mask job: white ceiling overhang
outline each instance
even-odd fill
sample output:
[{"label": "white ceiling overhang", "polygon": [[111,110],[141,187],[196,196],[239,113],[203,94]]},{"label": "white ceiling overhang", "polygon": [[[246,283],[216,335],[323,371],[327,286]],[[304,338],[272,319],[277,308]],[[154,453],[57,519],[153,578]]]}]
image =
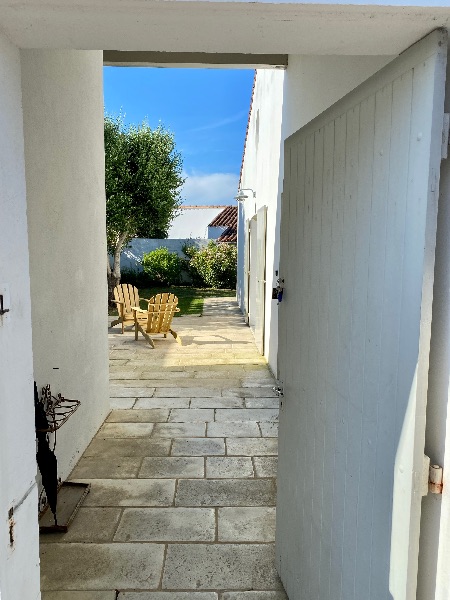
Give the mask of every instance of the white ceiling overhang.
[{"label": "white ceiling overhang", "polygon": [[368,55],[396,55],[435,28],[450,26],[450,0],[435,0],[434,6],[411,6],[390,0],[390,6],[380,3],[328,4],[317,2],[290,3],[193,1],[189,0],[0,0],[0,28],[14,44],[22,48],[98,49],[132,51],[259,54]]}]

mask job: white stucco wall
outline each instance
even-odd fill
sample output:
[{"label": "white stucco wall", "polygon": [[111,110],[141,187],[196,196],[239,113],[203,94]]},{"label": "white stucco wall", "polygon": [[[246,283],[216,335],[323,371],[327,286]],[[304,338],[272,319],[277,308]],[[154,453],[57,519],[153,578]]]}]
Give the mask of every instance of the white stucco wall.
[{"label": "white stucco wall", "polygon": [[226,206],[216,206],[208,207],[204,207],[181,207],[181,213],[173,221],[168,232],[168,238],[173,239],[196,238],[206,239],[208,236],[208,225]]},{"label": "white stucco wall", "polygon": [[[249,191],[248,198],[239,203],[238,252],[238,273],[237,296],[242,312],[245,312],[244,288],[244,225],[246,220],[252,218],[260,207],[267,206],[266,283],[265,328],[265,354],[272,370],[276,374],[277,346],[276,336],[277,320],[277,303],[271,300],[271,291],[278,257],[277,216],[278,201],[280,153],[284,71],[270,70],[262,70],[257,73],[253,97],[253,106],[249,124],[241,182],[241,188],[250,188],[256,192],[255,199]],[[252,291],[256,287],[251,285]]]},{"label": "white stucco wall", "polygon": [[[8,285],[9,299],[7,306],[11,311],[0,319],[0,404],[1,408],[0,431],[0,596],[2,600],[35,600],[40,598],[39,576],[36,470],[35,449],[30,292],[23,137],[20,61],[19,51],[0,35],[0,216],[0,293]],[[8,511],[14,506],[14,544],[9,543]]]},{"label": "white stucco wall", "polygon": [[34,360],[34,375],[39,388],[50,382],[53,393],[81,400],[81,407],[58,432],[56,452],[59,465],[59,475],[65,480],[109,411],[107,333],[106,243],[105,212],[103,124],[102,54],[98,51],[62,51],[26,50],[21,52],[29,238]]},{"label": "white stucco wall", "polygon": [[386,56],[307,56],[289,55],[289,64],[285,72],[270,70],[258,70],[245,154],[241,187],[249,187],[256,191],[256,199],[250,198],[241,204],[239,213],[238,250],[238,285],[237,298],[244,312],[244,249],[244,220],[252,217],[260,206],[267,205],[266,303],[265,320],[265,355],[273,372],[277,373],[278,319],[277,303],[271,299],[272,288],[276,285],[279,256],[279,208],[282,190],[283,156],[283,140],[314,118],[381,68],[391,59]]}]

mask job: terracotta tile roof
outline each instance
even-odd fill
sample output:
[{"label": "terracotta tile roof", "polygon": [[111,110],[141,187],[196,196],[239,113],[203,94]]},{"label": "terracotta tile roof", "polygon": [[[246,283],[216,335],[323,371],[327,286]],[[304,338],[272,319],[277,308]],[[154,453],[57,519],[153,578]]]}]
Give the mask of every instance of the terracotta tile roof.
[{"label": "terracotta tile roof", "polygon": [[230,243],[231,242],[236,243],[237,241],[237,231],[236,227],[227,227],[227,228],[221,235],[217,240],[219,242],[226,242]]},{"label": "terracotta tile roof", "polygon": [[220,226],[237,228],[238,210],[238,206],[227,206],[224,210],[219,213],[208,225],[210,227],[218,227]]}]

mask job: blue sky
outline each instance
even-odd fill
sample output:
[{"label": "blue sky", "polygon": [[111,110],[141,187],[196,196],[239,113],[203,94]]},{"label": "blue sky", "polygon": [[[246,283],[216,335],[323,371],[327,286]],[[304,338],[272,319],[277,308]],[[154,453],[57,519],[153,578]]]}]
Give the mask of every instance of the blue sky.
[{"label": "blue sky", "polygon": [[182,194],[186,204],[231,204],[237,189],[253,81],[253,71],[249,70],[104,67],[104,80],[105,111],[113,115],[124,114],[125,122],[139,124],[146,118],[153,129],[160,123],[174,133],[177,146],[183,157],[185,175],[187,179]]}]

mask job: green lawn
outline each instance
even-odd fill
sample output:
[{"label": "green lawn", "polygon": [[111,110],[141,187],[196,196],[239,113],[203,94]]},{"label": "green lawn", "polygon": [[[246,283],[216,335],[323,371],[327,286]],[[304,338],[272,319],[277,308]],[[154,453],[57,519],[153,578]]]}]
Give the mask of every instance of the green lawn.
[{"label": "green lawn", "polygon": [[[140,298],[148,298],[159,293],[169,292],[175,294],[179,299],[178,304],[180,311],[176,316],[195,314],[201,315],[203,311],[204,298],[213,297],[235,297],[236,293],[235,290],[231,290],[207,288],[179,287],[160,288],[139,288],[139,294]],[[109,315],[117,315],[117,311],[110,308]],[[141,308],[146,309],[146,302],[141,300]]]}]

